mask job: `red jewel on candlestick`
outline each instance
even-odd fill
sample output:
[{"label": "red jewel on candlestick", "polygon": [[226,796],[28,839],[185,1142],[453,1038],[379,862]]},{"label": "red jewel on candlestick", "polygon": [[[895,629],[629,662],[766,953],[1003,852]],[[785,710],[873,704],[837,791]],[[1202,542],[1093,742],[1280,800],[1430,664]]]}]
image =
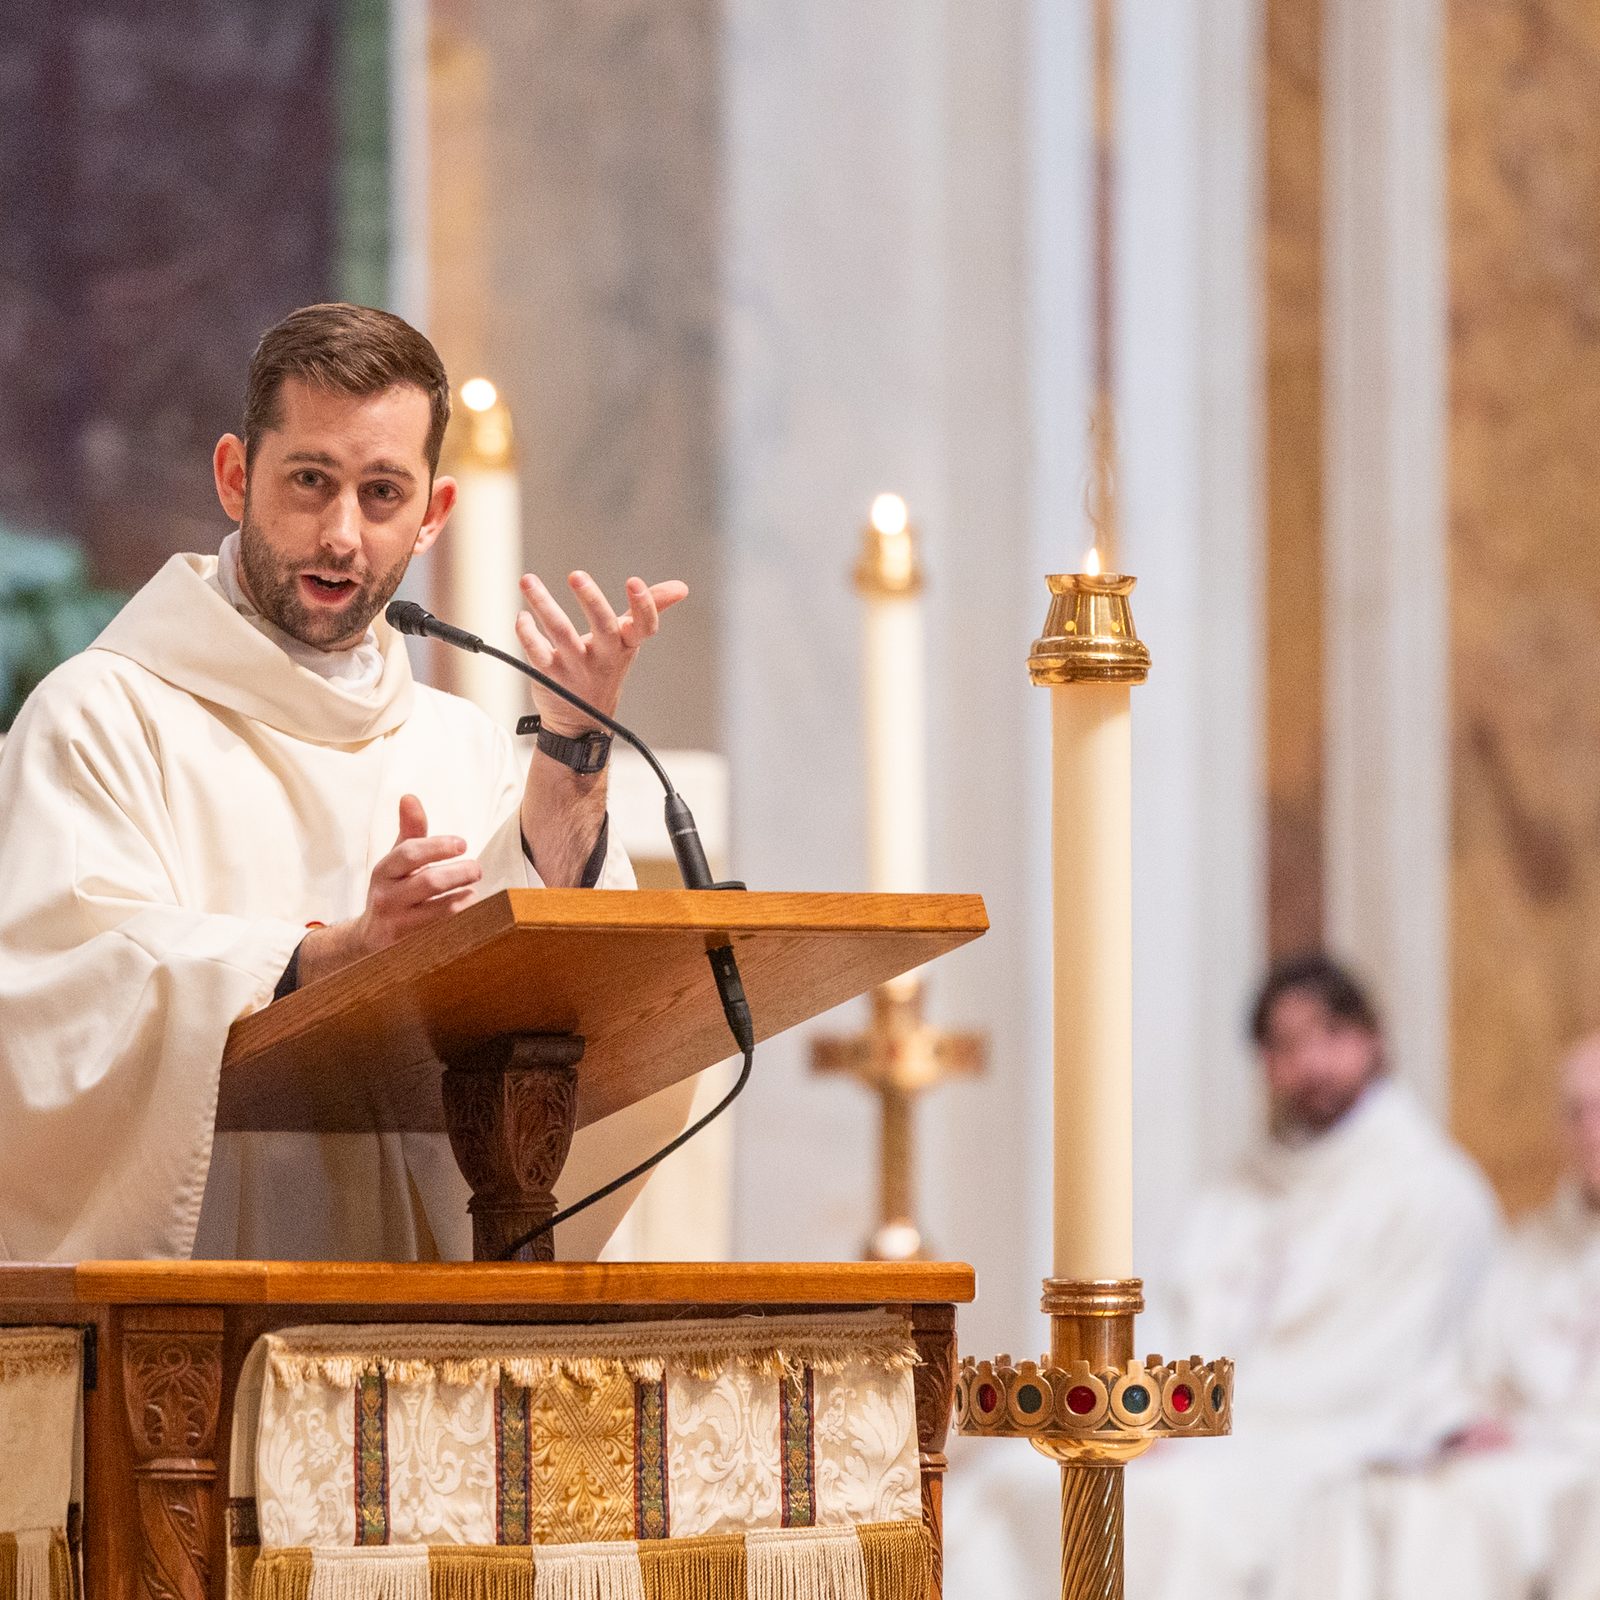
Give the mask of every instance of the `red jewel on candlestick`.
[{"label": "red jewel on candlestick", "polygon": [[1095,1392],[1086,1385],[1078,1385],[1070,1389],[1067,1396],[1067,1407],[1076,1415],[1087,1415],[1095,1410],[1098,1402]]}]

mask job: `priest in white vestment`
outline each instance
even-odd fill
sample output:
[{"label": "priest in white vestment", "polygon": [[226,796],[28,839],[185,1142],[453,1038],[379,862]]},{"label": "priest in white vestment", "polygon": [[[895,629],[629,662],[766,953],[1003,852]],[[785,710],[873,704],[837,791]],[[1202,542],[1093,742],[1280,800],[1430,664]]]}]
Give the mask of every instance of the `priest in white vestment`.
[{"label": "priest in white vestment", "polygon": [[[631,887],[631,867],[608,839],[604,772],[587,772],[601,735],[557,697],[533,693],[545,726],[524,778],[509,735],[469,703],[414,682],[403,643],[380,618],[411,560],[441,535],[455,495],[451,479],[435,476],[450,387],[432,345],[394,316],[351,306],[319,306],[295,313],[263,337],[250,366],[242,436],[225,435],[213,458],[220,501],[236,527],[216,554],[173,556],[87,651],[56,669],[27,701],[0,756],[0,1260],[65,1260],[97,1257],[458,1258],[471,1255],[466,1188],[443,1134],[225,1135],[213,1132],[220,1062],[229,1028],[240,1017],[505,887]],[[569,580],[590,627],[581,635],[537,577],[524,577],[516,633],[531,662],[609,712],[630,664],[684,585],[631,580],[620,617],[587,574]],[[692,1083],[580,1131],[556,1193],[566,1204],[645,1156],[683,1126]],[[557,1231],[557,1254],[592,1257],[627,1205],[625,1191]]]},{"label": "priest in white vestment", "polygon": [[1600,1035],[1580,1042],[1563,1064],[1561,1085],[1569,1170],[1552,1202],[1520,1225],[1494,1268],[1462,1343],[1440,1350],[1440,1359],[1459,1356],[1460,1390],[1438,1415],[1442,1427],[1461,1417],[1431,1460],[1422,1465],[1378,1471],[1322,1507],[1308,1541],[1317,1558],[1299,1594],[1337,1600],[1526,1600],[1549,1594],[1560,1600],[1600,1598]]},{"label": "priest in white vestment", "polygon": [[1352,977],[1323,956],[1286,961],[1267,979],[1251,1027],[1266,1075],[1271,1130],[1225,1183],[1199,1199],[1179,1252],[1169,1353],[1230,1357],[1238,1363],[1233,1437],[1159,1446],[1127,1470],[1128,1600],[1217,1599],[1282,1593],[1306,1560],[1295,1530],[1324,1487],[1351,1479],[1369,1462],[1407,1457],[1425,1439],[1444,1380],[1436,1359],[1473,1302],[1498,1234],[1498,1208],[1480,1174],[1387,1070],[1382,1032],[1372,1005]]}]

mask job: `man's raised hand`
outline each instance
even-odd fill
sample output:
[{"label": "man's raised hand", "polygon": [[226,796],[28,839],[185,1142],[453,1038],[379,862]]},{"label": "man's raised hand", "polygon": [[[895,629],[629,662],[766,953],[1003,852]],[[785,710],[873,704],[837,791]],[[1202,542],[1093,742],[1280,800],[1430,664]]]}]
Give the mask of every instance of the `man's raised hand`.
[{"label": "man's raised hand", "polygon": [[458,911],[471,903],[483,872],[478,862],[466,856],[466,840],[450,835],[429,836],[423,804],[415,795],[404,795],[399,802],[399,832],[394,848],[376,864],[370,879],[366,908],[357,922],[363,926],[362,943],[367,953],[385,948],[416,929]]},{"label": "man's raised hand", "polygon": [[450,835],[429,836],[423,803],[414,795],[404,795],[399,802],[399,832],[395,845],[375,866],[370,877],[366,905],[362,913],[350,921],[311,931],[300,947],[299,980],[301,985],[369,954],[386,948],[411,932],[456,913],[472,902],[483,871],[478,862],[466,856],[466,840]]},{"label": "man's raised hand", "polygon": [[[627,609],[619,616],[589,573],[577,571],[567,579],[590,627],[582,636],[539,577],[525,574],[520,586],[529,609],[519,614],[516,624],[517,637],[530,663],[610,716],[615,714],[624,678],[643,641],[658,632],[661,613],[688,596],[687,585],[675,579],[652,585],[635,576],[627,581]],[[535,701],[541,717],[554,731],[568,735],[586,731],[594,725],[574,708],[535,685]]]}]

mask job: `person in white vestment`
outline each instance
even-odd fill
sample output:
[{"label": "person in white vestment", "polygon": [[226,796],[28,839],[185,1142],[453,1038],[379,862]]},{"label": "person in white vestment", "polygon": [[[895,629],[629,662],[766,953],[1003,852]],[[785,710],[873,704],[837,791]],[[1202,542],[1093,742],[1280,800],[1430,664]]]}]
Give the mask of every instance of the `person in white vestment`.
[{"label": "person in white vestment", "polygon": [[1403,1458],[1422,1447],[1447,1381],[1437,1372],[1438,1355],[1472,1304],[1498,1236],[1498,1208],[1481,1175],[1389,1072],[1380,1022],[1366,994],[1346,971],[1320,954],[1287,960],[1267,977],[1251,1026],[1269,1092],[1270,1130],[1226,1182],[1199,1198],[1177,1257],[1171,1353],[1230,1357],[1238,1363],[1233,1437],[1160,1445],[1126,1472],[1129,1600],[1195,1600],[1289,1592],[1307,1557],[1295,1533],[1321,1490],[1355,1476],[1367,1462]]},{"label": "person in white vestment", "polygon": [[[221,1056],[233,1022],[505,887],[631,887],[631,867],[608,837],[605,773],[580,770],[604,747],[597,729],[548,691],[532,691],[544,727],[524,777],[510,735],[469,703],[414,681],[403,644],[381,617],[409,564],[444,532],[456,486],[436,472],[451,401],[447,377],[430,342],[396,317],[367,308],[326,304],[297,311],[263,336],[249,367],[242,430],[219,440],[212,463],[221,506],[235,526],[216,554],[173,556],[87,650],[50,674],[24,705],[0,757],[0,1259],[35,1260],[111,1257],[420,1258],[469,1256],[468,1192],[442,1134],[238,1135],[213,1132]],[[636,653],[686,587],[631,578],[620,616],[586,573],[568,580],[589,627],[582,635],[535,575],[506,601],[528,659],[609,713]],[[580,1132],[557,1191],[564,1204],[636,1162],[683,1126],[691,1083]],[[624,1191],[557,1232],[557,1254],[592,1257],[632,1197]]]},{"label": "person in white vestment", "polygon": [[1376,1472],[1322,1508],[1314,1534],[1318,1573],[1300,1593],[1344,1600],[1527,1600],[1553,1593],[1557,1600],[1596,1600],[1600,1595],[1600,1040],[1599,1034],[1577,1044],[1563,1064],[1561,1078],[1568,1171],[1552,1201],[1519,1225],[1493,1270],[1460,1345],[1439,1353],[1459,1356],[1460,1386],[1453,1405],[1461,1420],[1425,1465]]}]

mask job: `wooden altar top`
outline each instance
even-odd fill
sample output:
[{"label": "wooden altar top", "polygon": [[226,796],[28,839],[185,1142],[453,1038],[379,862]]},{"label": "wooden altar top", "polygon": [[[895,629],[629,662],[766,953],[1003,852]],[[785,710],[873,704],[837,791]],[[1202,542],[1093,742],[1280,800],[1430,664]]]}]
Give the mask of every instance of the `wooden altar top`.
[{"label": "wooden altar top", "polygon": [[88,1261],[72,1264],[0,1265],[0,1304],[164,1305],[475,1305],[504,1307],[624,1305],[638,1307],[970,1303],[975,1297],[975,1271],[963,1263],[395,1263],[252,1261]]}]

